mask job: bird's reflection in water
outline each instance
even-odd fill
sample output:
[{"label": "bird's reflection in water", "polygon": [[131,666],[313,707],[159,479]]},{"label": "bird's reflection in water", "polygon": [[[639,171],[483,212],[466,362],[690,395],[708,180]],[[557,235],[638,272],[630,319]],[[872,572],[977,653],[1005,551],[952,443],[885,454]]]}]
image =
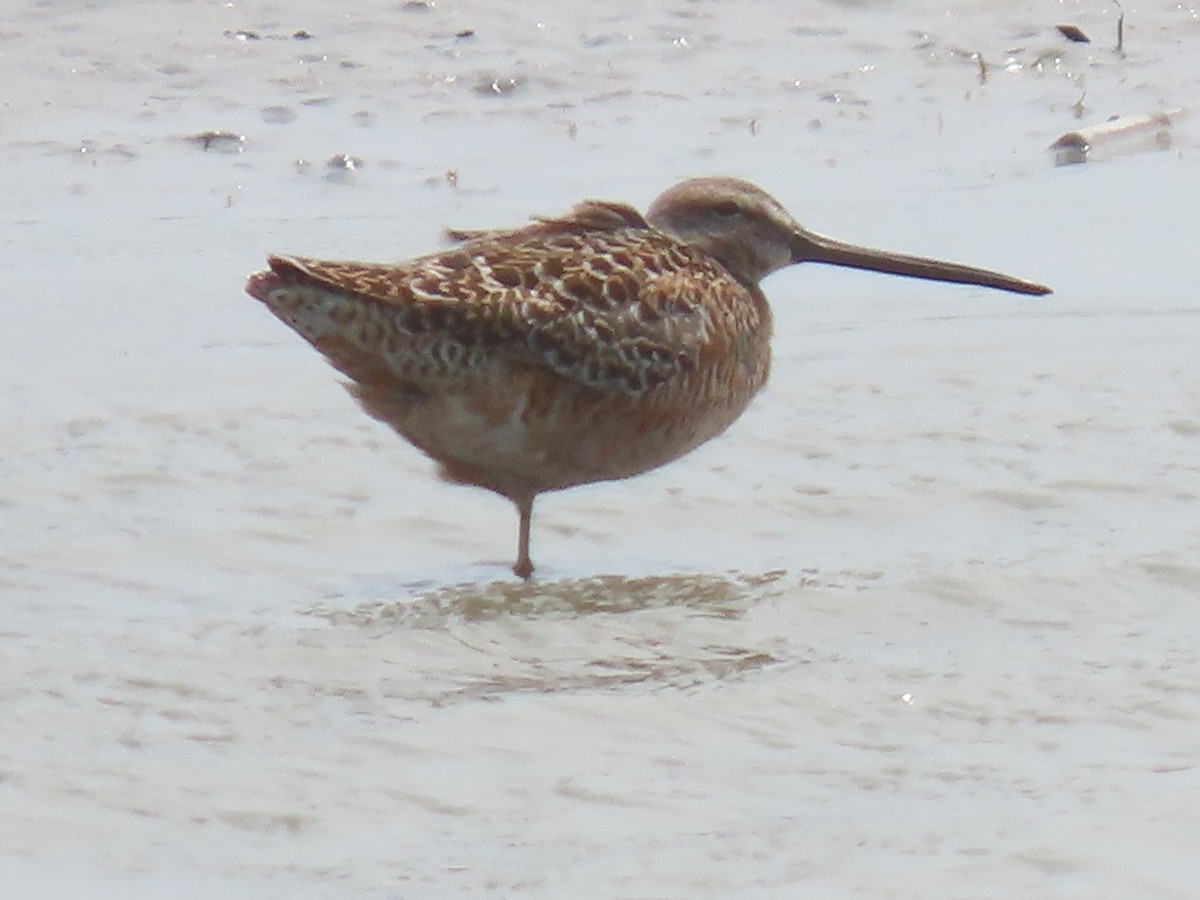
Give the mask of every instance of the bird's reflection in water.
[{"label": "bird's reflection in water", "polygon": [[[400,599],[364,603],[348,609],[321,607],[307,611],[337,628],[363,629],[400,650],[408,641],[423,642],[422,661],[407,657],[414,683],[424,680],[418,694],[438,705],[475,698],[497,698],[514,693],[612,689],[624,686],[686,687],[743,675],[777,663],[786,657],[786,645],[777,635],[747,632],[743,621],[754,605],[796,588],[795,580],[780,571],[750,575],[680,574],[649,577],[606,576],[541,583],[502,582],[435,588]],[[430,644],[442,649],[430,658]]]}]

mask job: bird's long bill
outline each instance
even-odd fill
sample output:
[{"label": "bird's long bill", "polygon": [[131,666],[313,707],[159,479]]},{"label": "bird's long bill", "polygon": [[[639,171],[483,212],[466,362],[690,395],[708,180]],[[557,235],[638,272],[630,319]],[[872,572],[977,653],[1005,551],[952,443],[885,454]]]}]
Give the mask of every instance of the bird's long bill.
[{"label": "bird's long bill", "polygon": [[798,231],[792,242],[793,262],[817,262],[930,280],[969,284],[1024,294],[1043,295],[1053,292],[1049,287],[1001,273],[960,264],[863,247],[839,241],[814,232]]}]

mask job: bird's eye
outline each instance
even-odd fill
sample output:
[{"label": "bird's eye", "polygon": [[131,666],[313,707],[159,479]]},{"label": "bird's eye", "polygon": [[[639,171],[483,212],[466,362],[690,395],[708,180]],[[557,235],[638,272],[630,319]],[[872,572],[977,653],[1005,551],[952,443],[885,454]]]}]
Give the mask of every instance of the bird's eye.
[{"label": "bird's eye", "polygon": [[726,218],[734,216],[739,213],[739,206],[733,201],[721,201],[714,205],[713,209],[717,215]]}]

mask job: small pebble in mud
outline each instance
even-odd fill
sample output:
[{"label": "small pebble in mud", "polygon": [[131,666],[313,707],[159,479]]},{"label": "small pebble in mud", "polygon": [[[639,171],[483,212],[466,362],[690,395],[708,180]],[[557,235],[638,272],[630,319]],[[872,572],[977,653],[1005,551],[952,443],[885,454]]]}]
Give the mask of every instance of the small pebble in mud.
[{"label": "small pebble in mud", "polygon": [[259,114],[263,121],[269,124],[287,124],[293,122],[297,118],[297,114],[292,107],[282,106],[267,106],[259,108]]},{"label": "small pebble in mud", "polygon": [[326,164],[327,168],[354,171],[362,167],[362,160],[347,154],[339,154],[330,158]]},{"label": "small pebble in mud", "polygon": [[476,93],[487,95],[505,95],[511,93],[517,89],[518,83],[515,78],[507,77],[494,77],[490,75],[484,75],[479,78],[474,87]]},{"label": "small pebble in mud", "polygon": [[1056,26],[1058,32],[1069,41],[1080,43],[1090,43],[1090,38],[1076,26],[1067,24],[1069,25],[1060,25]]},{"label": "small pebble in mud", "polygon": [[240,153],[244,148],[246,140],[245,135],[224,131],[208,130],[185,136],[184,140],[206,151],[229,153]]},{"label": "small pebble in mud", "polygon": [[352,178],[363,166],[363,160],[346,154],[338,154],[327,160],[325,166],[326,177],[332,180],[346,180]]}]

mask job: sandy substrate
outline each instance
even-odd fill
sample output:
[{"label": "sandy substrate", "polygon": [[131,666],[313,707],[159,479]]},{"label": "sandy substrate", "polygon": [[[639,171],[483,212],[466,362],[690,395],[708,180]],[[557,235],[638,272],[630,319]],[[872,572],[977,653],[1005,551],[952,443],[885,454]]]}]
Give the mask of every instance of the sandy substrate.
[{"label": "sandy substrate", "polygon": [[[1195,125],[1186,114],[1148,143],[1098,147],[1089,164],[1056,168],[1049,144],[1081,125],[1183,105],[1197,95],[1198,11],[1172,2],[1126,10],[1124,55],[1114,53],[1116,6],[1106,3],[955,4],[710,3],[638,4],[171,3],[23,3],[0,24],[0,232],[6,300],[0,368],[0,876],[4,897],[833,897],[1194,896],[1200,884],[1200,617],[1200,306],[1195,271],[1200,183]],[[764,285],[777,313],[773,383],[729,434],[659,473],[544,499],[534,529],[540,580],[527,589],[509,577],[516,516],[503,500],[437,482],[430,463],[356,410],[322,361],[240,290],[268,251],[388,261],[441,247],[443,226],[504,227],[596,195],[644,205],[679,178],[716,172],[754,179],[812,228],[852,240],[1008,270],[1057,289],[1040,301],[811,267],[777,274]],[[1094,43],[1070,44],[1053,29],[1074,22]]]}]

